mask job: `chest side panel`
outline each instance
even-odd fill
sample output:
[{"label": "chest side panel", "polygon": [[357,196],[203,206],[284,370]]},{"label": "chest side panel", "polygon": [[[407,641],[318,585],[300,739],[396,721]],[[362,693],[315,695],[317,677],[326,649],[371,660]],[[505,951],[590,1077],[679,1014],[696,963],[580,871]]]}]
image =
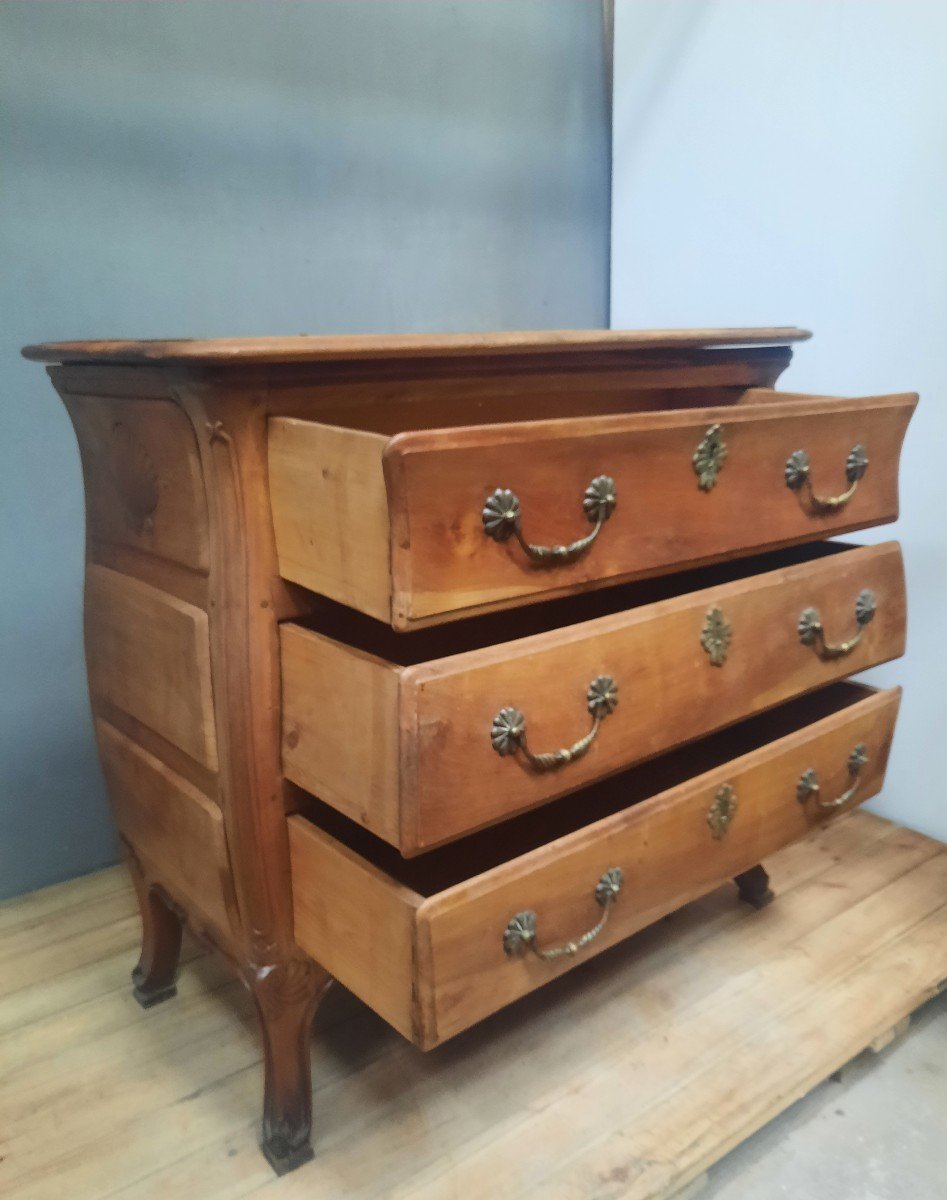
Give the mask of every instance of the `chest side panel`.
[{"label": "chest side panel", "polygon": [[[206,574],[209,566],[209,541],[207,509],[195,436],[185,414],[170,400],[155,398],[124,398],[62,392],[63,398],[75,428],[81,454],[86,494],[87,528],[91,558],[107,560],[122,552],[151,556]],[[72,386],[84,386],[81,378]]]},{"label": "chest side panel", "polygon": [[235,917],[230,862],[218,783],[219,758],[210,645],[213,606],[210,601],[211,530],[202,463],[192,421],[173,398],[166,376],[158,371],[91,367],[59,367],[50,373],[73,423],[82,463],[86,511],[85,650],[97,742],[114,816],[123,840],[146,873],[205,930],[226,943]]}]

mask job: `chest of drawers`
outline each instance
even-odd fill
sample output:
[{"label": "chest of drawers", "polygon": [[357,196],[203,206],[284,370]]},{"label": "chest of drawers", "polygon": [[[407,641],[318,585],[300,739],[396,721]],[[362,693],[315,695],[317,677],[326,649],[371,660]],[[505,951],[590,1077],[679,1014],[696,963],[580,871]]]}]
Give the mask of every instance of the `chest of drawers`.
[{"label": "chest of drawers", "polygon": [[91,699],[107,787],[140,900],[144,934],[134,993],[146,1007],[172,995],[183,921],[228,957],[255,1000],[265,1049],[263,1151],[280,1173],[310,1157],[309,1028],[319,997],[336,978],[421,1048],[430,1048],[729,878],[755,906],[771,898],[760,859],[879,791],[900,697],[844,681],[847,675],[904,653],[905,593],[897,544],[857,547],[825,539],[897,517],[897,462],[915,395],[833,399],[773,391],[800,330],[770,329],[49,344],[25,350],[45,363],[75,426],[85,478],[87,525],[85,637]]}]

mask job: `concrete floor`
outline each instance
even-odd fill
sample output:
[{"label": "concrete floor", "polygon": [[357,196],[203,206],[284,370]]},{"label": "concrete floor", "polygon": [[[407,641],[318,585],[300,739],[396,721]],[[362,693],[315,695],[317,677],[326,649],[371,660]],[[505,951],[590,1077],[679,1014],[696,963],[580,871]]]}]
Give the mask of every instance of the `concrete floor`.
[{"label": "concrete floor", "polygon": [[865,1053],[844,1069],[840,1081],[826,1081],[718,1163],[710,1172],[708,1184],[699,1193],[700,1200],[945,1200],[947,1196],[947,992],[914,1014],[908,1033],[878,1054]]}]

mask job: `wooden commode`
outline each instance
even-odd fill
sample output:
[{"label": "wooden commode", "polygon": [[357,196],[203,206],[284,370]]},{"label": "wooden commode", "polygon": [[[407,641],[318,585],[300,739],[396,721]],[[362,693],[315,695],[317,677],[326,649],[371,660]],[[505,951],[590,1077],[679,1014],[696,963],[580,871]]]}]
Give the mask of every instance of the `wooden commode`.
[{"label": "wooden commode", "polygon": [[904,653],[906,606],[901,552],[894,541],[861,547],[826,538],[896,519],[899,452],[917,397],[910,394],[841,399],[773,390],[803,330],[767,329],[64,343],[27,347],[26,357],[45,362],[75,426],[83,465],[87,519],[85,638],[92,709],[110,797],[139,896],[144,934],[134,993],[145,1007],[173,995],[183,921],[226,956],[254,996],[266,1053],[262,1150],[280,1174],[311,1158],[311,1017],[333,978],[426,1050],[730,878],[756,908],[772,898],[760,860],[881,789],[901,693],[845,682],[847,676]]}]

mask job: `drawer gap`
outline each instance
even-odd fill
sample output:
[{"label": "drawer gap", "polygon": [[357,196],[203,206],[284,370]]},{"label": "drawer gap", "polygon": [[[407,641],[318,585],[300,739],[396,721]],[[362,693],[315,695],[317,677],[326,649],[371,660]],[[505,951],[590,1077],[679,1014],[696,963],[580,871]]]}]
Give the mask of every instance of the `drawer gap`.
[{"label": "drawer gap", "polygon": [[472,617],[449,624],[401,632],[329,599],[313,596],[310,614],[295,623],[404,668],[447,656],[473,651],[632,610],[694,592],[714,588],[775,571],[835,557],[861,548],[851,543],[824,541],[806,544],[598,590],[579,595],[550,600],[540,605]]},{"label": "drawer gap", "polygon": [[404,859],[394,848],[327,805],[296,788],[299,813],[398,882],[422,896],[430,896],[627,808],[643,803],[669,789],[875,695],[875,688],[844,681],[782,705],[765,713],[603,781],[575,794],[411,859]]}]

